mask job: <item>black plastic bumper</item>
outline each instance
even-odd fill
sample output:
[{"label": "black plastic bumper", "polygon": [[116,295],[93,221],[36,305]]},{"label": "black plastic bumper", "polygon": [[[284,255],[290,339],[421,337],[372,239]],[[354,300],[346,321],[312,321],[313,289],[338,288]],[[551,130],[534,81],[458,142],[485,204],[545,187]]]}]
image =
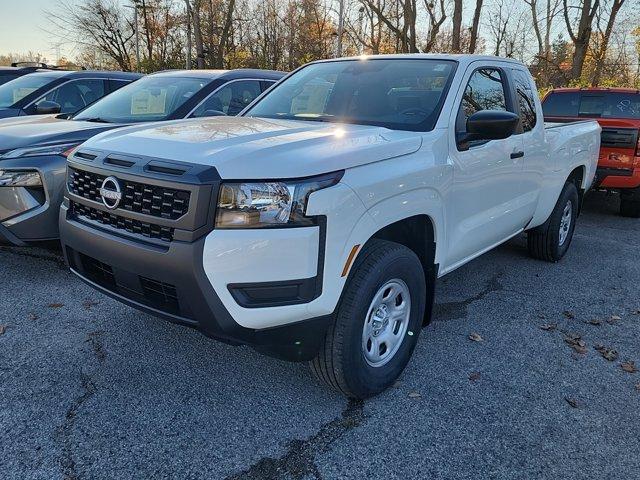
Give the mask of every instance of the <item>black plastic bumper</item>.
[{"label": "black plastic bumper", "polygon": [[295,361],[309,360],[317,354],[332,317],[320,317],[280,327],[258,330],[244,328],[234,321],[207,279],[202,262],[205,236],[192,242],[172,241],[165,248],[127,238],[68,217],[68,207],[63,205],[60,211],[60,231],[65,257],[72,271],[91,286],[112,297],[135,308],[177,323],[195,328],[206,335],[229,343],[250,345],[262,352],[283,359]]}]

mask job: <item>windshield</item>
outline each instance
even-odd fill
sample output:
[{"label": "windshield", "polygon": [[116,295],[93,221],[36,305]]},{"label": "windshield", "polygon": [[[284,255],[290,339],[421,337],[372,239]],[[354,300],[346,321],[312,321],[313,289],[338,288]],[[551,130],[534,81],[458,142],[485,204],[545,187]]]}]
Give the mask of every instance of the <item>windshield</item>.
[{"label": "windshield", "polygon": [[38,74],[36,75],[25,75],[23,76],[0,85],[0,108],[10,107],[25,97],[52,81],[56,79],[56,77]]},{"label": "windshield", "polygon": [[174,76],[149,76],[136,81],[103,98],[74,116],[74,120],[87,120],[111,123],[129,123],[162,121],[167,119],[179,108],[195,94],[213,80],[211,79]]},{"label": "windshield", "polygon": [[315,121],[338,122],[381,126],[398,130],[424,131],[431,130],[434,126],[447,91],[456,63],[451,61],[424,59],[363,59],[358,60],[338,61],[313,64],[303,68],[273,88],[266,96],[246,113],[250,116]]},{"label": "windshield", "polygon": [[552,93],[543,101],[543,110],[546,117],[569,117],[604,118],[640,119],[640,94],[636,93],[601,92],[568,92],[564,93]]}]

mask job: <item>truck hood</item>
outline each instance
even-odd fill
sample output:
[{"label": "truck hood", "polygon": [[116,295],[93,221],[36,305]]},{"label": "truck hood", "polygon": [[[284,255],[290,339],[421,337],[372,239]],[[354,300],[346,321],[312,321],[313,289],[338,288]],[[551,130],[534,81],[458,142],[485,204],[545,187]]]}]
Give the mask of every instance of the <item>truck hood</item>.
[{"label": "truck hood", "polygon": [[0,120],[0,152],[4,152],[18,148],[69,142],[82,142],[94,135],[108,129],[116,128],[120,125],[60,119],[53,115],[43,116],[25,116],[16,118]]},{"label": "truck hood", "polygon": [[222,178],[246,179],[251,178],[285,178],[309,176],[343,169],[413,153],[420,148],[423,134],[418,132],[395,131],[382,127],[308,121],[268,119],[251,117],[212,117],[210,118],[157,123],[153,125],[128,127],[99,135],[85,144],[85,148],[110,153],[118,153],[152,159],[159,159],[215,166]]}]

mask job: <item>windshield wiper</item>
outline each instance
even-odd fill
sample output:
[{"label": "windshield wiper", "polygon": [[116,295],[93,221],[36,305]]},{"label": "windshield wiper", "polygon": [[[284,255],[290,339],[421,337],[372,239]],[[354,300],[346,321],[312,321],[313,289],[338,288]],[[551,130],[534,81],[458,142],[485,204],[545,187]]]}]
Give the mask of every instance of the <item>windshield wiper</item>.
[{"label": "windshield wiper", "polygon": [[90,117],[92,118],[82,119],[78,119],[78,120],[90,122],[101,123],[112,123],[107,120],[103,119],[99,117]]}]

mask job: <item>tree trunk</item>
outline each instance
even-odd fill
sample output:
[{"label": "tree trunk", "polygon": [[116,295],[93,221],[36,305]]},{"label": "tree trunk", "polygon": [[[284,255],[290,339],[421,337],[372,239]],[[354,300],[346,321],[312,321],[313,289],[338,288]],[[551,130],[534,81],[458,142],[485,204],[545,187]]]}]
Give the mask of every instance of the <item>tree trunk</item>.
[{"label": "tree trunk", "polygon": [[195,0],[195,1],[191,10],[194,38],[196,50],[196,57],[197,69],[205,69],[205,58],[202,31],[200,19],[201,9],[201,0]]},{"label": "tree trunk", "polygon": [[581,77],[584,64],[588,50],[591,37],[593,20],[598,10],[599,4],[599,0],[595,0],[592,5],[591,0],[583,0],[577,32],[573,30],[569,16],[569,7],[566,0],[563,0],[564,13],[565,21],[569,35],[574,45],[574,54],[571,71],[571,78],[578,81]]},{"label": "tree trunk", "polygon": [[476,7],[475,7],[470,36],[469,53],[475,53],[478,38],[479,24],[483,2],[483,0],[476,0]]},{"label": "tree trunk", "polygon": [[454,0],[454,9],[452,21],[453,21],[452,40],[452,45],[451,45],[453,53],[460,53],[461,49],[461,38],[462,22],[463,4],[462,0]]}]

